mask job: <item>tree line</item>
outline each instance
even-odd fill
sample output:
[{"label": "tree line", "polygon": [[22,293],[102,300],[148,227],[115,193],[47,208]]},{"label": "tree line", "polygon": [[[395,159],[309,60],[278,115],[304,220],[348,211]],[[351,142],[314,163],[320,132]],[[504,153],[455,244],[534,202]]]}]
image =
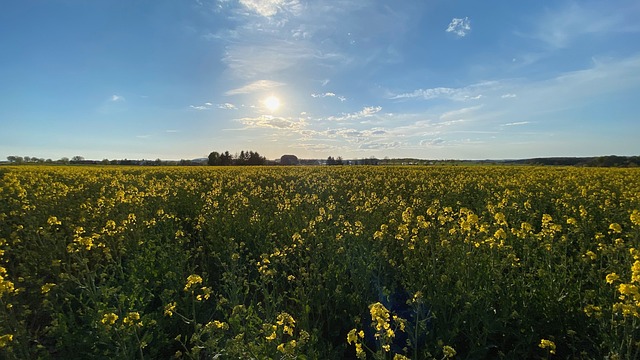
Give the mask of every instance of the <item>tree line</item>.
[{"label": "tree line", "polygon": [[262,156],[257,152],[251,151],[242,151],[238,154],[232,155],[227,151],[220,153],[214,151],[209,154],[207,164],[211,166],[230,166],[234,165],[238,166],[247,165],[266,165],[267,161],[266,157]]}]

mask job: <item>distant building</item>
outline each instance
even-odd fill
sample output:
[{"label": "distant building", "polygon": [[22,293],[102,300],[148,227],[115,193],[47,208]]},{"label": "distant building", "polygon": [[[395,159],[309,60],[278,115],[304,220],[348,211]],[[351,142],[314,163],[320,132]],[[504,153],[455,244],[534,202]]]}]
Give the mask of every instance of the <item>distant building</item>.
[{"label": "distant building", "polygon": [[298,165],[299,163],[299,159],[294,155],[283,155],[280,159],[280,164],[283,165]]}]

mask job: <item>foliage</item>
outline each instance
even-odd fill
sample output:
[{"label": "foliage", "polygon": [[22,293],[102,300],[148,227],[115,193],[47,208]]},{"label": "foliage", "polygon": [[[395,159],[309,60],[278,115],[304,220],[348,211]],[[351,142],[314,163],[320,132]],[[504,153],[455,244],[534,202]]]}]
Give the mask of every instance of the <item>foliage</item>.
[{"label": "foliage", "polygon": [[9,359],[68,358],[313,359],[341,358],[412,359],[554,358],[633,359],[640,357],[640,174],[638,169],[503,167],[163,167],[6,166],[0,174],[0,357]]}]

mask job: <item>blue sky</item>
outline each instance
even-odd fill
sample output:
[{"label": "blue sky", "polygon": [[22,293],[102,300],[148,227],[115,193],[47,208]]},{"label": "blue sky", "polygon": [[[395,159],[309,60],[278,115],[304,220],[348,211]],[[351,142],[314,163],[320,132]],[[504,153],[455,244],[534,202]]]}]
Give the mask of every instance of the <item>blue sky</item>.
[{"label": "blue sky", "polygon": [[640,155],[640,3],[636,0],[589,1],[365,0],[18,0],[0,3],[0,158],[11,155],[56,158],[79,155],[92,159],[185,159],[205,157],[212,151],[254,150],[272,159],[291,153],[303,158],[415,157],[429,159],[495,159],[552,156]]}]

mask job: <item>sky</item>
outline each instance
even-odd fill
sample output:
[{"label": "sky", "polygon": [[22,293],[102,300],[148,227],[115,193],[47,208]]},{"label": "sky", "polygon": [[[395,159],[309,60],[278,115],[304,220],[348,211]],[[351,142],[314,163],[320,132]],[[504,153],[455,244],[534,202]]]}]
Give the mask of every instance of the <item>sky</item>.
[{"label": "sky", "polygon": [[89,159],[189,159],[205,157],[211,152],[253,150],[272,160],[289,153],[302,158],[342,158],[504,159],[561,156],[640,155],[640,3],[636,0],[587,1],[357,0],[5,0],[0,6],[0,161],[12,155],[55,159],[79,155]]}]

